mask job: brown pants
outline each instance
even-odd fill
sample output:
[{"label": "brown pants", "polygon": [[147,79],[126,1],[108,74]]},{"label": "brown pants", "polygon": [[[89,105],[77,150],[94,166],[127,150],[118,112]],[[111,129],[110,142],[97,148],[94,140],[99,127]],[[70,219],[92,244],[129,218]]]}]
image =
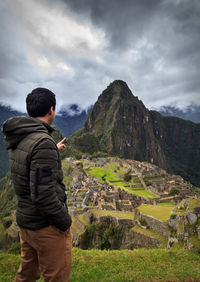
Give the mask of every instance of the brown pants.
[{"label": "brown pants", "polygon": [[70,275],[71,262],[72,250],[72,236],[70,228],[67,231],[63,232],[53,226],[49,226],[42,229],[34,231],[20,228],[21,257],[21,264],[17,273],[16,280],[18,282],[29,282],[36,281],[40,276],[42,274],[46,282],[68,282]]}]

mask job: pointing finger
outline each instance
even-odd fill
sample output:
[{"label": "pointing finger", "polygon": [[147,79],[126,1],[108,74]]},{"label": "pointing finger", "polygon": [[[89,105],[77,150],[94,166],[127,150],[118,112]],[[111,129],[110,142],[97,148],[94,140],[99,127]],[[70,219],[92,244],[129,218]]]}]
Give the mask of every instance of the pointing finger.
[{"label": "pointing finger", "polygon": [[66,141],[66,137],[65,137],[58,143],[60,144],[64,143]]}]

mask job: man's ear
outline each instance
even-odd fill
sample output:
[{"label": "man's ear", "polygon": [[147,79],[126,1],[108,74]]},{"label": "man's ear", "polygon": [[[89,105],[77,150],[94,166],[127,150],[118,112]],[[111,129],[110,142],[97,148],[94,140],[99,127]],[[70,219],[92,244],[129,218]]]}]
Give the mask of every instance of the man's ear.
[{"label": "man's ear", "polygon": [[53,111],[53,106],[51,106],[51,108],[49,110],[48,115],[52,115],[54,110]]}]

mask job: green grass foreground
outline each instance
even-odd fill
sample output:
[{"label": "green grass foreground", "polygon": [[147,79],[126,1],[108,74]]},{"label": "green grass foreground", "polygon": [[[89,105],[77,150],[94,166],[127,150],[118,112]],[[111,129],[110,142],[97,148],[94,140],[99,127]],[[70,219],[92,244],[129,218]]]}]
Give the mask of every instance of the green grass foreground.
[{"label": "green grass foreground", "polygon": [[[87,281],[111,281],[115,282],[134,281],[190,281],[200,281],[200,255],[191,251],[181,250],[176,250],[154,249],[149,250],[145,249],[137,249],[133,251],[126,250],[114,251],[86,250],[82,250],[77,248],[73,248],[73,257],[70,281],[82,282]],[[5,282],[11,282],[14,278],[20,262],[20,258],[19,255],[5,254],[0,254],[0,281]]]}]

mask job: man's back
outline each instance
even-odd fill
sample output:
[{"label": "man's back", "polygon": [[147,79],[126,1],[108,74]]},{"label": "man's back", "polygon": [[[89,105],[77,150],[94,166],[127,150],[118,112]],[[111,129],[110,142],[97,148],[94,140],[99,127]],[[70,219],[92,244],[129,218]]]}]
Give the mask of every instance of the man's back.
[{"label": "man's back", "polygon": [[[19,226],[27,229],[36,230],[52,224],[64,231],[71,225],[71,219],[66,210],[65,202],[66,200],[64,185],[62,183],[62,176],[61,163],[59,157],[59,153],[56,144],[50,135],[52,128],[46,124],[34,118],[24,117],[15,117],[8,120],[4,125],[3,129],[6,136],[5,142],[6,146],[9,150],[10,165],[13,182],[18,199],[17,216],[17,222]],[[58,216],[58,213],[63,212],[61,220]],[[63,205],[58,211],[57,205]]]},{"label": "man's back", "polygon": [[17,212],[17,222],[20,228],[21,258],[21,263],[16,276],[16,282],[29,281],[36,281],[42,274],[46,281],[54,281],[65,282],[69,280],[72,254],[72,236],[70,228],[72,222],[66,204],[65,186],[62,182],[63,178],[58,149],[61,150],[66,146],[61,141],[57,145],[49,134],[54,130],[50,127],[55,118],[56,106],[56,101],[55,94],[48,89],[44,88],[37,88],[27,95],[26,101],[27,111],[30,117],[15,117],[6,121],[3,126],[3,132],[5,136],[5,145],[9,152],[10,165],[12,178],[18,201]]}]

